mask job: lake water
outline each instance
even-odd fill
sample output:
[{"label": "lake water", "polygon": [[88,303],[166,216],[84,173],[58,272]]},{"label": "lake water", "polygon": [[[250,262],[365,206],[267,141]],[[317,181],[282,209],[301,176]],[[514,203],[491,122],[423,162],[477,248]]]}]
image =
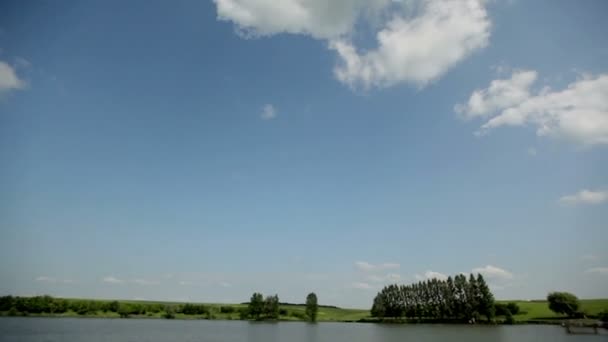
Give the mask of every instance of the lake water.
[{"label": "lake water", "polygon": [[569,341],[608,341],[607,336],[589,335],[567,335],[562,327],[556,326],[524,325],[518,326],[475,326],[453,325],[393,325],[342,323],[327,323],[309,324],[301,322],[261,323],[253,323],[241,321],[198,321],[126,319],[8,318],[0,318],[0,341],[40,342],[69,341],[81,341],[96,342],[107,341],[118,342],[163,341],[232,342],[394,342],[412,341],[423,342],[448,341],[488,342]]}]

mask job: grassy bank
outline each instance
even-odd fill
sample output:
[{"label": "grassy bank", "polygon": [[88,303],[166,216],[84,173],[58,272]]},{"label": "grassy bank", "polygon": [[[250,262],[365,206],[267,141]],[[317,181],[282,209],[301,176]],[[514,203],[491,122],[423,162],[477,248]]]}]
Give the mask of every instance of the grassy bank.
[{"label": "grassy bank", "polygon": [[[248,309],[246,304],[213,304],[203,303],[191,304],[172,302],[118,300],[120,301],[77,299],[71,299],[53,298],[54,303],[52,309],[53,313],[49,313],[47,309],[30,310],[30,312],[20,311],[17,305],[17,309],[0,311],[0,316],[11,316],[80,317],[105,318],[154,318],[199,319],[242,320],[242,313]],[[559,324],[563,320],[568,318],[556,314],[550,310],[546,301],[515,301],[498,301],[499,303],[516,302],[520,308],[520,312],[513,317],[517,323]],[[318,312],[318,322],[377,322],[370,315],[369,310],[357,309],[349,309],[321,306]],[[304,305],[291,305],[281,304],[280,309],[279,321],[306,321],[305,309]],[[595,317],[601,312],[608,309],[608,299],[595,299],[591,300],[581,300],[581,309],[590,317]],[[505,317],[497,317],[498,322]]]}]

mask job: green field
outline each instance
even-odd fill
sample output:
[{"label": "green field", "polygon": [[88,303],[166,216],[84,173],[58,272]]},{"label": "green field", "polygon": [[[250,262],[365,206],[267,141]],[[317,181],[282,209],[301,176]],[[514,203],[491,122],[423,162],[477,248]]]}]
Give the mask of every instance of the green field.
[{"label": "green field", "polygon": [[[550,310],[546,301],[538,300],[540,301],[522,301],[515,300],[511,301],[498,301],[499,303],[516,302],[520,308],[520,313],[514,316],[515,320],[520,322],[537,321],[548,321],[565,319],[565,317],[557,314]],[[601,312],[608,309],[608,299],[585,299],[580,300],[582,312],[589,316],[595,316]]]},{"label": "green field", "polygon": [[[129,314],[128,317],[137,318],[163,318],[167,309],[172,309],[175,313],[175,319],[207,319],[240,320],[239,310],[247,308],[247,304],[238,304],[196,303],[206,307],[208,312],[204,314],[184,314],[175,309],[186,303],[150,301],[118,300],[121,306],[136,306],[148,308],[145,312],[137,314]],[[514,300],[512,301],[497,301],[497,303],[516,302],[520,308],[520,313],[514,316],[516,323],[558,323],[567,317],[558,315],[550,310],[546,301],[522,301]],[[320,306],[318,313],[318,322],[342,322],[375,321],[370,315],[369,310],[361,309],[346,309]],[[117,318],[121,317],[118,312],[107,311],[96,309],[80,314],[71,309],[61,313],[28,313],[27,316],[79,317]],[[304,305],[280,305],[281,312],[279,320],[286,321],[306,321]],[[580,300],[582,311],[589,317],[596,317],[599,313],[608,309],[608,299],[594,299],[590,300]],[[69,303],[94,303],[95,306],[110,303],[108,300],[72,299],[57,299]],[[222,308],[232,308],[234,312],[222,312]],[[4,311],[0,315],[7,316],[10,312]],[[497,317],[498,322],[502,321],[504,317]],[[155,306],[162,309],[151,310]]]}]

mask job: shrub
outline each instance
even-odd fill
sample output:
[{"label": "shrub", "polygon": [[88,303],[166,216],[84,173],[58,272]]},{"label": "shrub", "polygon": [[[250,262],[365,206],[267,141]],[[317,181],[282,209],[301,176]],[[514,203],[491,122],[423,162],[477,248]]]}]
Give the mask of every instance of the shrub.
[{"label": "shrub", "polygon": [[220,309],[220,313],[231,313],[235,312],[235,308],[231,306],[221,306]]},{"label": "shrub", "polygon": [[565,314],[570,317],[572,317],[578,312],[580,304],[578,298],[574,295],[570,293],[566,292],[552,292],[547,296],[547,300],[549,303],[549,308],[556,313],[561,314]]},{"label": "shrub", "polygon": [[281,308],[283,309],[279,309],[279,315],[283,316],[287,316],[289,312],[287,311],[289,310],[285,309]]}]

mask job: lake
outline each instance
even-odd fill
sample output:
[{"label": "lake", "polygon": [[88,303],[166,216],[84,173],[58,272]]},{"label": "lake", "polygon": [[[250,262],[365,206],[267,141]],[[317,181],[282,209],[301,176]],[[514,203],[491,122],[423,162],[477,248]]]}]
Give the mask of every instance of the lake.
[{"label": "lake", "polygon": [[562,327],[556,326],[524,325],[514,326],[421,325],[390,325],[347,323],[327,323],[309,324],[301,322],[284,322],[276,323],[233,321],[208,321],[202,320],[192,321],[145,319],[30,318],[5,317],[0,319],[0,341],[6,342],[13,341],[26,342],[83,341],[94,342],[109,341],[116,342],[127,341],[134,342],[147,341],[154,342],[158,341],[239,342],[276,342],[280,341],[297,342],[390,342],[414,341],[427,342],[444,341],[491,342],[564,341],[605,341],[607,336],[587,335],[567,335]]}]

